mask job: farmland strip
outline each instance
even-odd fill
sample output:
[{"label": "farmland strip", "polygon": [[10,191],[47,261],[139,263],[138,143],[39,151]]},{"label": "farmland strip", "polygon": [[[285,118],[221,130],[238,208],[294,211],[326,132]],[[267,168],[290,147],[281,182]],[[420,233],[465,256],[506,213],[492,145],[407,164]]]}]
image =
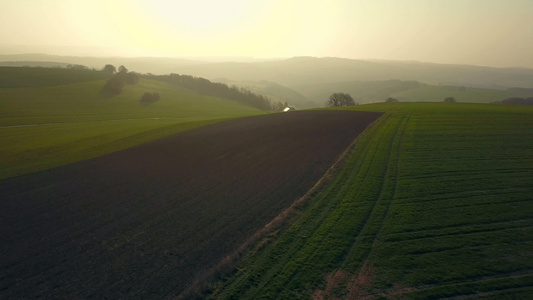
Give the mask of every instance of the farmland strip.
[{"label": "farmland strip", "polygon": [[[327,189],[318,195],[304,215],[283,234],[283,238],[260,253],[260,257],[253,265],[240,270],[236,279],[228,284],[226,289],[213,294],[212,298],[223,299],[237,296],[241,299],[255,298],[261,295],[269,299],[276,298],[295,298],[294,294],[290,291],[302,282],[314,282],[318,283],[323,280],[323,273],[325,269],[335,268],[343,261],[338,258],[339,254],[346,253],[355,238],[354,232],[358,232],[363,228],[365,218],[378,195],[376,194],[364,201],[355,201],[355,199],[365,199],[372,187],[364,183],[371,178],[376,179],[382,177],[385,169],[376,166],[384,166],[383,153],[386,149],[382,145],[385,141],[389,141],[391,137],[378,135],[371,143],[357,144],[350,160],[356,163],[352,166],[343,168],[339,173],[351,178],[348,185],[345,181],[332,182]],[[384,126],[394,133],[395,126],[389,122],[390,115],[380,121],[380,126]],[[356,214],[362,218],[357,222],[345,222],[353,219]],[[282,259],[272,253],[284,253]],[[328,217],[324,219],[317,218],[317,214]],[[323,256],[324,250],[328,252],[327,256]],[[379,130],[377,125],[372,131]]]},{"label": "farmland strip", "polygon": [[[366,137],[354,150],[357,159],[347,161],[347,166],[324,192],[318,194],[309,207],[305,207],[293,225],[285,231],[279,231],[245,260],[236,274],[214,292],[213,298],[220,299],[234,298],[249,299],[261,296],[270,299],[312,298],[317,299],[363,297],[374,298],[460,298],[478,295],[475,290],[483,289],[482,294],[520,298],[533,288],[527,281],[533,267],[532,260],[531,187],[532,111],[512,115],[491,107],[455,106],[440,110],[430,110],[440,105],[407,104],[391,107],[391,111],[373,131],[374,135]],[[312,209],[328,211],[328,216],[319,220],[320,225],[313,223]],[[278,262],[276,256],[264,257],[263,253],[283,253],[284,260]],[[405,127],[389,126],[405,117]],[[364,145],[369,152],[360,151]],[[393,107],[401,107],[401,112]]]},{"label": "farmland strip", "polygon": [[184,291],[194,278],[199,278],[297,199],[305,194],[339,156],[367,126],[382,115],[377,113],[311,111],[269,115],[233,120],[189,131],[167,138],[84,162],[39,173],[1,181],[0,224],[0,254],[3,258],[0,268],[5,277],[0,277],[0,298],[28,298],[55,295],[67,298],[162,298],[175,296]]},{"label": "farmland strip", "polygon": [[[341,269],[355,270],[357,265],[360,269],[365,264],[372,249],[378,240],[379,234],[386,219],[390,212],[390,208],[395,197],[398,185],[400,160],[402,140],[403,135],[408,122],[409,118],[404,116],[397,122],[400,124],[394,124],[397,128],[393,135],[390,139],[389,154],[387,162],[387,168],[383,178],[379,196],[377,198],[365,224],[362,230],[353,244],[342,265]],[[377,212],[376,208],[380,206],[386,207],[384,212]],[[393,186],[392,192],[388,192],[385,186]],[[372,227],[377,225],[377,230]],[[362,250],[364,254],[359,254]],[[366,248],[366,251],[360,248]],[[394,155],[395,159],[391,159]],[[394,184],[390,182],[394,180]],[[372,221],[369,220],[373,217]],[[371,241],[370,245],[367,244]]]}]

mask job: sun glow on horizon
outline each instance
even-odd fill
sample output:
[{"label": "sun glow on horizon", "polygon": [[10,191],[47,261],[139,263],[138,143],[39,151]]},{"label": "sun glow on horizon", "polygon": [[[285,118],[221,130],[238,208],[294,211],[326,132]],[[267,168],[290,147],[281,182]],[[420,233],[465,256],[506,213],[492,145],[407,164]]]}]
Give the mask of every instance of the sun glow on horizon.
[{"label": "sun glow on horizon", "polygon": [[[116,55],[139,56],[236,56],[259,57],[327,56],[400,60],[418,60],[445,63],[462,63],[503,66],[533,66],[533,41],[529,36],[533,29],[533,22],[528,14],[533,10],[533,1],[523,0],[496,1],[476,0],[465,1],[453,0],[407,0],[403,1],[387,0],[343,0],[321,1],[297,0],[288,1],[276,0],[199,0],[195,1],[169,0],[64,1],[60,0],[1,1],[0,10],[2,44],[25,45],[86,47],[87,49],[107,49]],[[99,56],[98,50],[93,50],[94,55]]]}]

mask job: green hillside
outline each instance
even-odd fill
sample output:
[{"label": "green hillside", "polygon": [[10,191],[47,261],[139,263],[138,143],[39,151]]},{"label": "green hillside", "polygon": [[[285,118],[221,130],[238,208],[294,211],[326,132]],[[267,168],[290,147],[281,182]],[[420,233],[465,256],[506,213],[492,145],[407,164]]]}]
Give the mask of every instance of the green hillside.
[{"label": "green hillside", "polygon": [[[100,92],[105,83],[105,79],[95,80],[90,76],[77,76],[69,70],[55,69],[53,79],[34,76],[37,71],[30,68],[12,69],[22,73],[17,81],[28,81],[33,87],[0,88],[0,172],[0,179],[45,169],[94,157],[129,147],[188,129],[229,118],[266,113],[257,109],[242,105],[234,101],[201,95],[172,87],[162,82],[145,79],[141,79],[137,85],[126,85],[120,95],[113,97],[102,96]],[[144,105],[140,100],[144,92],[159,92],[160,101]],[[28,70],[28,77],[23,76],[24,69]],[[68,84],[55,85],[63,80]]]},{"label": "green hillside", "polygon": [[108,79],[111,75],[101,72],[90,70],[69,69],[30,67],[4,67],[0,66],[0,88],[40,87],[53,86],[69,84],[80,82],[104,79]]},{"label": "green hillside", "polygon": [[365,104],[379,102],[384,102],[389,96],[397,99],[401,102],[442,102],[447,97],[454,97],[458,102],[469,103],[488,103],[501,100],[512,97],[521,97],[525,98],[533,96],[533,92],[529,89],[508,89],[504,90],[486,89],[457,86],[444,86],[424,84],[414,81],[386,80],[388,81],[364,81],[342,82],[307,85],[296,86],[295,89],[304,95],[309,99],[324,106],[324,104],[332,93],[339,92],[349,93],[358,104]]},{"label": "green hillside", "polygon": [[533,93],[529,90],[525,89],[520,90],[520,89],[496,90],[450,86],[445,86],[426,85],[422,86],[397,92],[391,94],[391,97],[397,98],[401,101],[418,102],[442,102],[447,97],[454,97],[458,102],[473,103],[488,103],[501,100],[512,97],[532,97]]},{"label": "green hillside", "polygon": [[533,70],[525,68],[498,68],[462,65],[439,64],[409,61],[360,60],[329,57],[295,57],[287,59],[266,62],[238,63],[229,62],[223,63],[215,63],[193,64],[166,71],[196,75],[210,79],[223,78],[241,81],[257,81],[268,80],[292,88],[297,86],[356,81],[383,81],[395,79],[405,81],[416,81],[434,85],[471,86],[502,89],[516,87],[533,88]]},{"label": "green hillside", "polygon": [[362,104],[377,102],[382,102],[395,93],[413,89],[415,89],[425,86],[422,83],[414,81],[386,80],[388,81],[362,81],[340,82],[306,85],[301,85],[294,88],[299,91],[309,99],[320,104],[319,107],[324,107],[326,102],[331,94],[339,92],[347,93],[351,95],[357,103]]},{"label": "green hillside", "polygon": [[255,82],[251,81],[235,81],[224,79],[220,79],[217,81],[232,86],[233,85],[247,89],[255,93],[263,95],[275,102],[287,103],[288,105],[296,108],[297,109],[305,109],[322,107],[324,103],[316,103],[308,99],[303,95],[295,90],[274,82],[264,81],[259,81]]},{"label": "green hillside", "polygon": [[449,298],[526,299],[533,291],[533,187],[533,107],[480,104],[440,103],[383,103],[372,105],[362,105],[351,109],[388,112],[358,140],[346,161],[323,189],[300,208],[290,223],[272,231],[255,245],[238,265],[234,274],[220,281],[213,287],[211,299],[422,299]]}]

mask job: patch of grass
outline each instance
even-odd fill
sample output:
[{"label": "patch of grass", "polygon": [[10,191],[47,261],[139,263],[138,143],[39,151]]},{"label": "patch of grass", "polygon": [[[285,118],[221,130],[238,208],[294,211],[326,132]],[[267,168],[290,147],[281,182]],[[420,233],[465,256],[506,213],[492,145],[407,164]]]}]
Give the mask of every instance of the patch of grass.
[{"label": "patch of grass", "polygon": [[[345,297],[387,297],[426,298],[465,296],[517,296],[533,291],[530,275],[533,271],[533,187],[533,108],[495,105],[430,103],[383,103],[348,108],[358,110],[383,111],[388,113],[361,137],[343,167],[326,186],[302,209],[297,217],[281,231],[275,239],[270,238],[258,243],[262,247],[252,250],[243,260],[235,274],[214,286],[212,299],[250,299],[259,297],[285,299],[307,299],[312,296],[321,299],[341,295]],[[346,274],[334,281],[334,274]]]},{"label": "patch of grass", "polygon": [[[0,126],[15,125],[24,125],[40,123],[58,123],[98,121],[157,118],[162,119],[179,119],[183,121],[191,121],[208,118],[222,118],[240,115],[258,114],[263,113],[259,110],[242,105],[232,101],[198,94],[173,88],[165,83],[146,79],[141,79],[137,85],[126,85],[120,95],[113,97],[105,97],[100,95],[101,88],[105,85],[105,80],[77,83],[65,86],[59,86],[40,88],[16,88],[0,89],[0,104],[3,108],[0,114]],[[156,91],[160,93],[160,101],[147,105],[140,102],[141,96],[147,91],[151,92]]]}]

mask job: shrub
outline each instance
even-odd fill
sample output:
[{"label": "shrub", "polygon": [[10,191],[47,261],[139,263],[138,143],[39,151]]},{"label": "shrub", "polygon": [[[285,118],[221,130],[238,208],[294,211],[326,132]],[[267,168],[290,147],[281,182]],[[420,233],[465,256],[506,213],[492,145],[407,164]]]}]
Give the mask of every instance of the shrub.
[{"label": "shrub", "polygon": [[533,97],[528,98],[512,97],[510,98],[508,98],[501,101],[502,104],[519,105],[533,105]]},{"label": "shrub", "polygon": [[114,95],[119,95],[124,85],[125,84],[123,79],[116,76],[114,77],[113,77],[107,81],[103,88],[103,91],[109,94]]},{"label": "shrub", "polygon": [[139,101],[146,103],[152,103],[158,101],[160,98],[160,96],[158,92],[151,93],[147,92],[145,92],[141,98],[141,100]]}]

